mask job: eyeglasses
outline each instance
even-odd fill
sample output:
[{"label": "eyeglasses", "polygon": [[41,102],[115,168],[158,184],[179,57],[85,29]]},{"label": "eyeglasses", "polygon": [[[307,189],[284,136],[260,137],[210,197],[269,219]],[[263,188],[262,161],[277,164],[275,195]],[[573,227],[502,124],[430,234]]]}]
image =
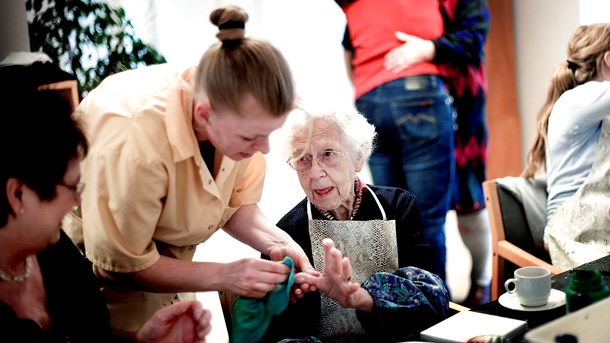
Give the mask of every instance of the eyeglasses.
[{"label": "eyeglasses", "polygon": [[[316,155],[316,159],[321,168],[329,168],[338,165],[341,160],[341,157],[347,152],[339,152],[332,150],[326,150]],[[298,157],[291,156],[287,161],[287,162],[292,168],[298,171],[305,171],[310,169],[312,165],[313,156],[309,154]]]},{"label": "eyeglasses", "polygon": [[80,197],[85,187],[85,183],[81,182],[79,182],[75,185],[70,185],[63,183],[57,184],[60,186],[66,187],[67,188],[73,192],[74,199],[77,201],[80,200]]}]

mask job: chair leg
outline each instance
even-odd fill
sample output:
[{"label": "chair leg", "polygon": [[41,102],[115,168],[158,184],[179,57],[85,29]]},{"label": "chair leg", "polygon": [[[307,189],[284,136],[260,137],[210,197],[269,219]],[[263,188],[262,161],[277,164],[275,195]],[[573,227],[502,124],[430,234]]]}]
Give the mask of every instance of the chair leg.
[{"label": "chair leg", "polygon": [[491,294],[491,301],[496,300],[503,293],[504,287],[504,264],[505,260],[494,251],[492,261],[492,271]]}]

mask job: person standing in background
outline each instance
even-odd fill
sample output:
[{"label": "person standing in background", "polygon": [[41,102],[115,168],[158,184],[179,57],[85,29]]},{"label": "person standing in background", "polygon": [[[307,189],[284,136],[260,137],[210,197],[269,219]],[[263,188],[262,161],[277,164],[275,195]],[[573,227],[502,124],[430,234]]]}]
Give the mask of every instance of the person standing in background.
[{"label": "person standing in background", "polygon": [[432,40],[424,40],[418,37],[402,33],[396,35],[404,44],[399,57],[404,59],[407,66],[430,61],[440,66],[443,70],[449,91],[452,96],[457,114],[457,129],[455,138],[456,179],[452,202],[452,208],[456,211],[459,231],[463,241],[472,256],[471,287],[463,304],[472,306],[488,302],[490,298],[489,287],[490,283],[491,243],[491,235],[482,186],[482,182],[486,180],[487,130],[485,112],[487,93],[487,83],[484,67],[484,45],[488,34],[490,17],[487,0],[444,0],[439,2],[445,25],[445,33],[439,38]]},{"label": "person standing in background", "polygon": [[347,26],[344,44],[346,51],[346,64],[355,88],[356,107],[375,126],[378,133],[377,146],[370,159],[369,164],[374,184],[402,188],[414,193],[420,206],[424,227],[424,238],[432,249],[433,266],[431,271],[445,280],[446,270],[445,219],[450,207],[455,172],[454,141],[455,112],[439,66],[431,62],[422,62],[408,67],[400,53],[404,45],[395,35],[400,32],[430,40],[439,38],[444,32],[443,19],[437,0],[389,0],[382,3],[375,0],[337,1],[346,15]]},{"label": "person standing in background", "polygon": [[487,0],[443,0],[439,2],[444,21],[445,33],[440,37],[430,40],[402,32],[397,33],[397,38],[405,44],[394,54],[404,61],[400,68],[406,68],[422,63],[431,62],[441,67],[457,113],[457,130],[455,136],[455,149],[456,175],[452,206],[457,214],[459,232],[472,257],[471,286],[464,303],[469,306],[485,303],[490,300],[489,287],[491,277],[489,273],[491,258],[491,236],[482,186],[482,182],[486,180],[487,129],[485,111],[487,92],[487,83],[484,67],[484,46],[489,30],[490,17]]},{"label": "person standing in background", "polygon": [[464,303],[468,307],[490,302],[491,234],[482,185],[486,178],[487,143],[488,139],[486,117],[487,82],[484,61],[484,46],[489,31],[490,17],[487,0],[445,0],[440,2],[445,21],[445,34],[434,42],[434,55],[433,62],[442,66],[447,72],[446,78],[450,93],[454,100],[454,106],[457,112],[457,127],[455,144],[456,172],[456,181],[453,196],[452,208],[456,211],[458,227],[462,239],[472,258],[471,286]]}]

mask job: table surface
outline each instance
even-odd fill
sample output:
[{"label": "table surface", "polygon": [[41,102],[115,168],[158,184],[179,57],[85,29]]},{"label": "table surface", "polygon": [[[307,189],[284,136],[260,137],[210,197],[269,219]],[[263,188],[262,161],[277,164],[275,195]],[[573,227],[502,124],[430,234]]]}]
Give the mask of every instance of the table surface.
[{"label": "table surface", "polygon": [[[481,305],[477,307],[473,307],[471,310],[484,313],[522,320],[528,321],[528,329],[531,329],[556,319],[566,314],[566,309],[565,305],[552,309],[544,311],[520,311],[507,308],[499,304],[498,299],[487,304]],[[604,278],[604,282],[610,286],[610,256],[607,256],[585,264],[574,269],[573,270],[590,269],[595,269],[600,270]],[[569,270],[556,275],[552,279],[552,288],[563,291],[567,290],[570,274],[573,271]],[[526,342],[522,335],[513,340],[513,342]]]}]

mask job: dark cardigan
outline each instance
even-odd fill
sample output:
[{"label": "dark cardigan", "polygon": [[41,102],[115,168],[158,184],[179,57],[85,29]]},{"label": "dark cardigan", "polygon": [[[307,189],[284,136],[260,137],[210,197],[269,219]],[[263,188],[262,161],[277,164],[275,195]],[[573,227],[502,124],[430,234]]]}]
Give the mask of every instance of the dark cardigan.
[{"label": "dark cardigan", "polygon": [[[386,213],[387,220],[396,220],[396,231],[399,267],[414,266],[428,270],[430,269],[430,247],[424,242],[423,233],[423,226],[419,209],[414,194],[401,189],[368,185],[375,193]],[[317,326],[320,318],[320,296],[318,291],[306,295],[295,303],[290,303],[287,309],[280,315],[273,318],[262,342],[275,342],[287,338],[304,338],[310,336],[317,336],[318,332]],[[276,225],[287,232],[304,250],[313,265],[312,253],[307,214],[307,199],[304,199],[291,210]],[[372,195],[368,190],[363,193],[362,202],[354,220],[366,221],[367,220],[382,219],[382,215]],[[326,219],[313,205],[312,214],[313,219]]]}]

